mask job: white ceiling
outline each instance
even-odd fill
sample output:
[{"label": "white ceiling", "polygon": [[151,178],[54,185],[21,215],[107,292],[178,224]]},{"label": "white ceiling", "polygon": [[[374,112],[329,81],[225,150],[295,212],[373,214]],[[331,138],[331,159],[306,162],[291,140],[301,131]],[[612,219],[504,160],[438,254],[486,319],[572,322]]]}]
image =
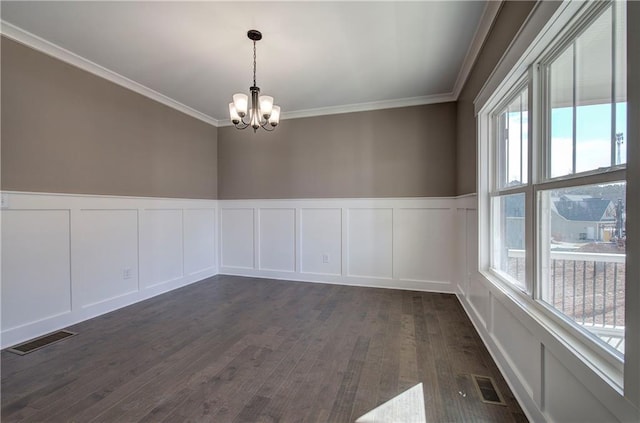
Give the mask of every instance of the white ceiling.
[{"label": "white ceiling", "polygon": [[228,105],[234,92],[247,92],[252,80],[252,43],[246,36],[247,30],[254,28],[263,32],[263,40],[257,43],[257,82],[263,93],[272,95],[282,108],[284,117],[291,117],[418,104],[455,99],[468,69],[486,32],[481,27],[487,27],[486,1],[337,2],[20,2],[3,1],[1,10],[4,34],[128,86],[215,124],[223,124],[228,118]]}]

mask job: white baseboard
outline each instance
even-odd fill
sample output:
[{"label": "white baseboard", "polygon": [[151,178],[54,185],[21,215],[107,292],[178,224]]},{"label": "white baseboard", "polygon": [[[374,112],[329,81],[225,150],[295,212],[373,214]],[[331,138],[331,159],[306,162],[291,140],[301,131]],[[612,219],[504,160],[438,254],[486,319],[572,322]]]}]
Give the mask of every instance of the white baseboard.
[{"label": "white baseboard", "polygon": [[283,272],[263,270],[247,269],[224,267],[220,269],[220,275],[228,275],[293,281],[354,286],[377,288],[392,289],[445,293],[455,293],[449,282],[405,280],[399,279],[372,278],[362,277],[334,275],[303,273]]}]

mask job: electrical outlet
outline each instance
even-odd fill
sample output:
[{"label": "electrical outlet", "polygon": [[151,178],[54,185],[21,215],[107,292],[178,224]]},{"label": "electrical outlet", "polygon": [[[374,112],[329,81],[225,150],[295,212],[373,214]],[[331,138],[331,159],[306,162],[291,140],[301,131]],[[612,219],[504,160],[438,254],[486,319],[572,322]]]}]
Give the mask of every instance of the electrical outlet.
[{"label": "electrical outlet", "polygon": [[9,207],[9,194],[5,193],[3,193],[1,194],[0,195],[1,202],[0,207],[2,209],[8,209]]},{"label": "electrical outlet", "polygon": [[323,264],[328,264],[330,262],[330,258],[328,253],[324,253],[322,256],[322,260]]},{"label": "electrical outlet", "polygon": [[130,268],[125,268],[124,270],[123,268],[122,277],[124,279],[130,279],[132,276],[132,269]]}]

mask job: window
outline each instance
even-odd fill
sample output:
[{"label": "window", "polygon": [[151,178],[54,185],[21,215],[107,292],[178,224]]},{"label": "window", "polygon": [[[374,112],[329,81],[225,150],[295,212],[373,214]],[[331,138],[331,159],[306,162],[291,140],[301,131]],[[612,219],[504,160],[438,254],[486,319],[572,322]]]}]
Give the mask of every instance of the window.
[{"label": "window", "polygon": [[627,114],[626,81],[626,3],[617,1],[587,3],[559,35],[541,48],[517,80],[513,75],[497,90],[480,118],[487,132],[484,150],[487,164],[483,165],[486,200],[480,200],[486,217],[489,256],[483,262],[490,274],[557,324],[570,331],[587,346],[609,361],[624,360],[625,332],[626,170]]}]

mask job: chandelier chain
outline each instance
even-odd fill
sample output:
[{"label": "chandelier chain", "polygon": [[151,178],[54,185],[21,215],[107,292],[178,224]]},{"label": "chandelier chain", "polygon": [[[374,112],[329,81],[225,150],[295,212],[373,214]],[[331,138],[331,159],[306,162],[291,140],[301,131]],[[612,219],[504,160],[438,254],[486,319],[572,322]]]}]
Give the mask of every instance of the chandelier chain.
[{"label": "chandelier chain", "polygon": [[253,86],[256,86],[256,41],[253,41]]}]

